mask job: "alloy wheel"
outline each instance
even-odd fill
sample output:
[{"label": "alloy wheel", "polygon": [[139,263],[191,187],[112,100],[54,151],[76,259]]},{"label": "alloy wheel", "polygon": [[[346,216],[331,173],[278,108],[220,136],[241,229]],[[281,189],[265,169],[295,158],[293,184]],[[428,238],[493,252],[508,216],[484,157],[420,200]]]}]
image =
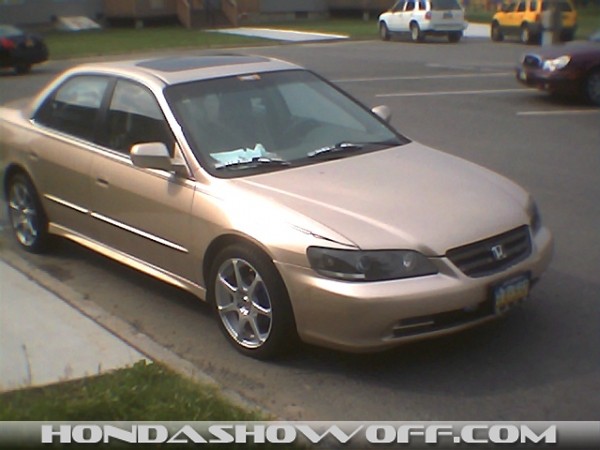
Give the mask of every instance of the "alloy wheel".
[{"label": "alloy wheel", "polygon": [[10,183],[8,201],[9,215],[14,234],[18,242],[25,248],[31,251],[39,251],[46,235],[45,216],[42,210],[33,187],[27,178],[21,175],[16,175]]},{"label": "alloy wheel", "polygon": [[215,299],[217,311],[224,328],[237,344],[248,349],[254,349],[262,346],[270,336],[273,319],[270,295],[267,286],[259,272],[246,260],[239,258],[232,258],[224,261],[218,269],[215,290]]},{"label": "alloy wheel", "polygon": [[530,31],[528,26],[527,25],[523,25],[521,29],[520,38],[521,42],[524,44],[529,44],[531,40]]},{"label": "alloy wheel", "polygon": [[600,106],[600,70],[596,70],[589,75],[587,79],[586,86],[586,92],[588,100],[595,105]]}]

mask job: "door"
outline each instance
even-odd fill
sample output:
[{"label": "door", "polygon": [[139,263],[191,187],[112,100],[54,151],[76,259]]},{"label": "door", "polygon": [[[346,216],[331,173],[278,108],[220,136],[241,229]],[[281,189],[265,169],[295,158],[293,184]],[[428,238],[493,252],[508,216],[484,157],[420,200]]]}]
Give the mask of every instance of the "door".
[{"label": "door", "polygon": [[520,30],[520,27],[525,17],[526,9],[526,5],[525,1],[520,1],[516,3],[511,3],[507,12],[507,18],[506,27],[505,31],[510,34],[518,34]]},{"label": "door", "polygon": [[163,142],[175,154],[175,140],[152,92],[142,85],[127,80],[118,80],[107,111],[102,143],[107,149],[97,156],[92,166],[92,215],[95,220],[103,243],[142,262],[188,279],[193,279],[200,269],[190,261],[191,220],[190,216],[195,184],[192,180],[166,171],[145,169],[134,166],[129,158],[129,151],[132,145],[145,142]]},{"label": "door", "polygon": [[94,142],[98,124],[100,108],[110,81],[108,77],[96,75],[78,75],[65,80],[42,104],[34,116],[34,122],[39,131],[36,138],[31,142],[29,150],[33,177],[39,185],[37,187],[43,199],[50,221],[67,229],[86,236],[93,237],[93,222],[90,216],[91,199],[89,178],[93,158],[97,151],[97,146]]},{"label": "door", "polygon": [[388,23],[389,31],[395,32],[408,31],[408,27],[403,24],[405,22],[404,17],[404,9],[406,0],[399,0],[392,8]]}]

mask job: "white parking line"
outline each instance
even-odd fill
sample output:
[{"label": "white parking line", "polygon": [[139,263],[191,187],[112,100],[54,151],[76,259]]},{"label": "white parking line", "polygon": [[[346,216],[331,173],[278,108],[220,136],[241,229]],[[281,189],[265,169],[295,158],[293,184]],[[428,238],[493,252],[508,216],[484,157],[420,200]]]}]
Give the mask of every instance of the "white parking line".
[{"label": "white parking line", "polygon": [[600,114],[600,109],[581,109],[577,110],[563,110],[541,111],[521,111],[516,113],[517,116],[539,116],[562,115],[567,115],[590,114]]},{"label": "white parking line", "polygon": [[457,95],[488,95],[510,93],[527,93],[531,92],[530,89],[524,88],[519,88],[515,89],[509,89],[487,90],[452,91],[423,92],[406,92],[400,93],[378,94],[375,96],[380,98],[389,97],[404,97],[427,96]]},{"label": "white parking line", "polygon": [[441,79],[466,78],[495,77],[514,76],[514,72],[499,72],[483,73],[479,72],[477,73],[454,74],[450,75],[449,74],[433,75],[400,76],[380,77],[351,78],[343,79],[332,80],[337,83],[369,82],[406,80]]}]

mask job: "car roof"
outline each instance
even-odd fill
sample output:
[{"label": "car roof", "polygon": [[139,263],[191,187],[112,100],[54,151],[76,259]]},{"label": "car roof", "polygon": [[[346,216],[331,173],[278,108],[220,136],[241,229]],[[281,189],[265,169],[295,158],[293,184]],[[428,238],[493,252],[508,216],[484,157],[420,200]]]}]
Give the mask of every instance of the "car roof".
[{"label": "car roof", "polygon": [[106,62],[86,64],[76,67],[71,72],[97,72],[132,77],[158,80],[167,85],[177,84],[197,80],[223,77],[254,73],[295,69],[301,69],[298,65],[275,59],[261,56],[251,55],[221,54],[217,55],[184,55],[164,56],[145,59]]}]

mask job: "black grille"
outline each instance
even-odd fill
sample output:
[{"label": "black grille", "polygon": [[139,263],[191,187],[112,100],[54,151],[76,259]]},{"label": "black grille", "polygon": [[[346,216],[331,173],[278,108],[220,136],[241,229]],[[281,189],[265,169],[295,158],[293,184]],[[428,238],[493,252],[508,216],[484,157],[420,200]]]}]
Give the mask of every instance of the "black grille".
[{"label": "black grille", "polygon": [[529,256],[531,252],[531,242],[528,226],[525,225],[500,235],[460,247],[449,250],[446,255],[462,272],[471,277],[480,277],[492,274],[503,270],[521,261]]},{"label": "black grille", "polygon": [[539,56],[531,54],[530,54],[523,56],[523,60],[522,62],[524,67],[526,67],[537,68],[542,67],[542,60]]}]

